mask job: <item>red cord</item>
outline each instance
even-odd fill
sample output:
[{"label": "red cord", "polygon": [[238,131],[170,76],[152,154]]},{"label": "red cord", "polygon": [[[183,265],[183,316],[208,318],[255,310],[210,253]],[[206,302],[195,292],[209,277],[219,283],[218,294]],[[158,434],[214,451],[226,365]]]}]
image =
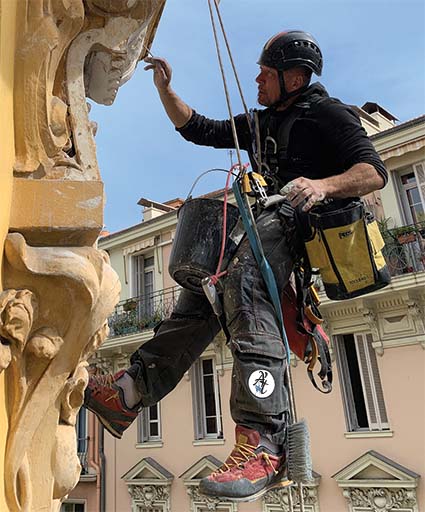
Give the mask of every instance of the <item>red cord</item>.
[{"label": "red cord", "polygon": [[[223,207],[223,213],[222,236],[221,247],[220,252],[219,259],[215,275],[210,276],[211,284],[216,285],[218,281],[222,276],[226,275],[227,271],[220,271],[224,257],[225,248],[227,235],[227,211],[228,191],[230,179],[235,169],[240,167],[238,163],[232,166],[228,172],[226,182],[224,194]],[[244,171],[250,164],[245,164],[242,167]]]}]

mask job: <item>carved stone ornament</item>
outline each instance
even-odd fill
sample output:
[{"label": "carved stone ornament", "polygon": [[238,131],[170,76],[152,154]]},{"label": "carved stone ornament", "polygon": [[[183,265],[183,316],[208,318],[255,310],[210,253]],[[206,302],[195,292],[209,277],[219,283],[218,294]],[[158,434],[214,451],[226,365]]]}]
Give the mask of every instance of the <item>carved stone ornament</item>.
[{"label": "carved stone ornament", "polygon": [[154,505],[160,503],[166,506],[166,511],[170,510],[170,486],[166,485],[129,485],[128,490],[133,502],[135,502],[139,505],[141,505],[147,509],[154,508]]},{"label": "carved stone ornament", "polygon": [[344,493],[350,504],[354,507],[360,507],[373,512],[390,512],[401,509],[404,511],[412,511],[416,510],[417,503],[415,490],[400,489],[394,488],[353,488],[346,489]]},{"label": "carved stone ornament", "polygon": [[[291,507],[288,492],[291,491],[290,487],[282,489],[272,490],[264,496],[264,504],[279,505],[282,511],[283,512],[291,512]],[[305,506],[310,506],[308,510],[315,510],[315,505],[318,505],[317,486],[302,486],[302,494]],[[292,502],[293,507],[299,507],[300,503],[300,498],[296,489],[292,489]]]},{"label": "carved stone ornament", "polygon": [[208,511],[215,512],[219,510],[224,504],[230,506],[232,511],[236,509],[236,505],[228,501],[213,497],[209,497],[200,493],[198,486],[192,485],[187,487],[187,492],[191,500],[191,510],[195,511],[195,503],[199,506],[200,503],[203,509]]},{"label": "carved stone ornament", "polygon": [[110,266],[107,254],[94,248],[29,247],[22,235],[15,233],[8,236],[5,243],[4,284],[5,291],[0,294],[0,371],[6,370],[7,387],[6,395],[9,426],[5,459],[5,490],[9,509],[14,512],[58,511],[62,500],[78,482],[81,467],[78,459],[75,428],[76,416],[82,404],[84,391],[88,380],[86,359],[99,347],[108,334],[107,319],[118,301],[120,288],[118,277]]},{"label": "carved stone ornament", "polygon": [[88,118],[87,96],[99,103],[109,105],[114,101],[118,88],[131,77],[140,58],[143,58],[150,43],[166,0],[58,0],[47,2],[43,0],[23,0],[18,3],[18,17],[20,21],[15,62],[15,88],[14,103],[16,155],[15,172],[17,176],[49,179],[100,180],[93,134],[95,128]]}]

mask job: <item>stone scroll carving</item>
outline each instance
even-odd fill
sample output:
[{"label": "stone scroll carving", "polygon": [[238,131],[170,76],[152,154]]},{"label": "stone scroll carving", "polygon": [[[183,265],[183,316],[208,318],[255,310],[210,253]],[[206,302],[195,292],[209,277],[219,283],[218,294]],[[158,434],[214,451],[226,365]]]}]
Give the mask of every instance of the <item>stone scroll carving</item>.
[{"label": "stone scroll carving", "polygon": [[415,512],[417,509],[416,490],[412,489],[382,488],[370,488],[366,489],[358,488],[352,488],[344,491],[345,496],[349,502],[353,509],[369,510],[372,512],[391,512],[397,510]]},{"label": "stone scroll carving", "polygon": [[5,462],[5,490],[9,508],[14,512],[33,512],[38,510],[59,511],[60,502],[78,482],[80,466],[77,454],[75,426],[76,416],[82,404],[84,391],[88,380],[86,361],[108,335],[107,319],[119,298],[120,285],[118,277],[110,266],[106,254],[92,247],[65,248],[55,247],[29,247],[21,234],[8,235],[5,245],[4,290],[0,295],[0,371],[6,370],[7,383],[7,406],[9,425]]},{"label": "stone scroll carving", "polygon": [[15,176],[47,179],[100,180],[93,135],[94,127],[89,118],[86,97],[107,105],[114,101],[118,88],[130,78],[139,60],[146,55],[146,49],[151,42],[166,0],[50,0],[23,0],[18,3],[20,25],[17,44],[14,105],[16,153]]}]

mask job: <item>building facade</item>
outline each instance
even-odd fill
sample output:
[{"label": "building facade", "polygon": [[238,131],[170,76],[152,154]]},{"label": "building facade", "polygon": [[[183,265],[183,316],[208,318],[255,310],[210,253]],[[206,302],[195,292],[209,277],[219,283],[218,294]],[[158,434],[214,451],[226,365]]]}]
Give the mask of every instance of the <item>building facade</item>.
[{"label": "building facade", "polygon": [[[291,362],[298,413],[308,421],[311,435],[314,481],[303,489],[305,512],[419,512],[425,509],[425,486],[423,480],[425,463],[425,116],[397,125],[391,115],[376,104],[366,103],[358,112],[389,172],[389,183],[383,190],[366,198],[367,205],[378,217],[386,244],[385,255],[392,277],[391,285],[376,292],[346,301],[332,302],[321,292],[321,309],[331,341],[331,353],[334,370],[334,390],[329,396],[318,393],[311,385],[303,362],[294,357]],[[86,474],[63,508],[68,512],[89,512],[102,509],[107,512],[266,512],[289,511],[287,490],[273,491],[257,502],[237,504],[203,497],[198,491],[199,480],[220,465],[234,445],[234,428],[229,409],[232,361],[223,336],[219,335],[173,391],[158,404],[143,411],[119,442],[106,433],[100,447],[94,419],[88,427],[93,451],[88,454]],[[162,205],[143,198],[144,222],[99,240],[99,247],[107,251],[122,283],[122,299],[110,320],[110,336],[98,352],[93,363],[104,371],[115,372],[128,366],[131,353],[153,335],[153,326],[170,313],[179,293],[179,288],[169,275],[167,269],[176,227],[179,199]],[[295,510],[300,510],[294,494]],[[89,474],[93,482],[83,481]]]}]

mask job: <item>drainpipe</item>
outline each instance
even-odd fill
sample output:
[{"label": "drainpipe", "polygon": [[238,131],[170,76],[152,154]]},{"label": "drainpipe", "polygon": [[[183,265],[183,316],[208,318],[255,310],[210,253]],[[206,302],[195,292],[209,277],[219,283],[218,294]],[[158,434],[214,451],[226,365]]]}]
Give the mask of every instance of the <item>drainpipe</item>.
[{"label": "drainpipe", "polygon": [[98,423],[96,419],[93,414],[89,413],[89,420],[90,424],[89,429],[89,463],[90,467],[94,469],[96,474],[96,509],[101,512],[100,506],[101,498],[101,485],[100,481],[101,469],[99,461],[100,457],[99,446],[99,436],[95,434],[95,429]]},{"label": "drainpipe", "polygon": [[104,450],[104,429],[103,425],[99,421],[99,429],[98,433],[99,443],[98,447],[99,451],[99,457],[100,471],[99,475],[100,479],[100,507],[99,512],[105,512],[106,492],[105,472],[106,462]]}]

